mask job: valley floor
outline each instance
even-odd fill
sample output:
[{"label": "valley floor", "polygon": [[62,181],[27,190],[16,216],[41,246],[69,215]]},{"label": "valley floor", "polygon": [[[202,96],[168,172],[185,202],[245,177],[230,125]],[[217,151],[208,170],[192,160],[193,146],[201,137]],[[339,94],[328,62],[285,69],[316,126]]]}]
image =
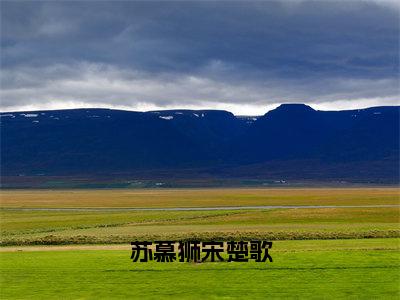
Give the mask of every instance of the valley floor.
[{"label": "valley floor", "polygon": [[85,248],[81,246],[45,246],[46,251],[32,251],[37,249],[21,247],[22,252],[16,252],[10,248],[0,253],[1,279],[1,294],[3,299],[125,299],[129,298],[142,299],[178,298],[183,299],[226,299],[241,298],[254,299],[277,298],[316,299],[342,299],[346,298],[369,299],[398,299],[400,295],[400,239],[371,239],[287,241],[276,241],[270,253],[274,260],[272,263],[245,263],[211,262],[198,264],[173,262],[169,263],[150,262],[146,263],[133,263],[130,259],[131,252],[125,246],[100,246]]},{"label": "valley floor", "polygon": [[[268,297],[277,298],[361,298],[398,299],[400,295],[400,214],[399,188],[313,189],[191,189],[179,190],[128,190],[2,191],[0,215],[1,231],[0,263],[1,275],[0,296],[4,299],[73,299],[180,298],[189,299],[244,298],[260,299]],[[136,240],[186,240],[190,239],[235,241],[257,239],[273,240],[273,247],[270,251],[274,261],[270,263],[177,263],[132,263],[130,242]],[[205,210],[134,210],[138,208],[171,208],[175,207],[201,207]],[[281,206],[268,209],[262,208],[248,209],[248,206]],[[206,209],[223,206],[223,210]]]}]

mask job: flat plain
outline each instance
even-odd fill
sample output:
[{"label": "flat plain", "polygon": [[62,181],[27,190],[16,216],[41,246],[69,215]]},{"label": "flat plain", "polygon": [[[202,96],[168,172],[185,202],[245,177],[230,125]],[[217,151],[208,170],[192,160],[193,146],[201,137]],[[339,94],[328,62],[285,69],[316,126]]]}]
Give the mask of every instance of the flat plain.
[{"label": "flat plain", "polygon": [[198,264],[173,262],[169,263],[133,263],[130,259],[130,250],[107,250],[107,246],[100,250],[74,250],[73,246],[62,251],[12,251],[0,253],[0,265],[2,274],[0,283],[2,299],[161,299],[234,299],[238,298],[245,299],[285,298],[298,299],[399,299],[400,268],[399,243],[397,239],[377,239],[351,240],[338,240],[276,241],[270,253],[274,260],[272,263],[259,263],[211,262]]},{"label": "flat plain", "polygon": [[[400,231],[399,188],[312,188],[306,189],[256,189],[94,190],[23,190],[1,191],[1,246],[0,250],[1,284],[1,296],[5,299],[45,299],[64,298],[72,299],[173,298],[254,298],[365,298],[398,299],[400,295]],[[129,243],[134,240],[235,240],[266,239],[275,241],[271,254],[274,259],[273,263],[165,263],[152,262],[139,264],[131,263]],[[223,210],[152,211],[128,210],[132,208],[171,208],[176,207],[227,207]],[[295,206],[299,208],[246,209],[233,210],[228,207],[265,206]],[[76,210],[63,210],[66,208],[81,208]],[[309,204],[322,207],[308,208]]]},{"label": "flat plain", "polygon": [[117,207],[196,207],[244,206],[281,205],[377,205],[400,204],[398,188],[369,188],[251,188],[167,189],[118,189],[62,190],[1,190],[1,207],[18,208],[49,208],[88,207],[97,208],[102,207],[106,208]]},{"label": "flat plain", "polygon": [[[203,239],[262,238],[278,240],[305,239],[400,237],[399,218],[399,188],[335,188],[314,188],[312,189],[187,189],[127,190],[121,189],[109,190],[18,190],[1,192],[1,245],[124,243],[137,239],[185,239],[196,238]],[[129,208],[172,208],[174,207],[210,207],[228,207],[224,210],[184,211],[133,211]],[[252,206],[268,205],[277,206],[294,205],[300,208],[252,209],[230,210],[229,207]],[[391,207],[362,207],[370,205],[394,205]],[[319,205],[319,208],[304,208],[309,205]],[[326,204],[337,206],[325,208]],[[76,208],[78,210],[62,210]]]}]

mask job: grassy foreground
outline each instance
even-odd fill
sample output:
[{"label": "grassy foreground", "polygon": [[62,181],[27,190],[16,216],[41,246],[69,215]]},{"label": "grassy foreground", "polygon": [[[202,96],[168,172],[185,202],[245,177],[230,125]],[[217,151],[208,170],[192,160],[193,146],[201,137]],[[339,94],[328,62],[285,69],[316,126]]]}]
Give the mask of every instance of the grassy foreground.
[{"label": "grassy foreground", "polygon": [[0,252],[1,280],[1,295],[3,299],[53,299],[57,298],[72,299],[125,299],[129,298],[146,299],[180,298],[187,299],[216,299],[245,298],[250,299],[281,298],[342,299],[346,298],[369,299],[398,299],[400,295],[400,256],[399,239],[369,239],[365,240],[290,241],[276,241],[271,252],[274,263],[229,263],[225,262],[196,264],[190,263],[131,263],[129,250],[82,250],[34,252]]},{"label": "grassy foreground", "polygon": [[[272,298],[347,299],[400,299],[400,230],[399,189],[394,188],[332,189],[221,189],[185,190],[131,190],[1,191],[0,223],[1,227],[0,267],[0,299],[166,299],[171,298],[192,299],[228,299],[235,298],[258,299]],[[148,263],[136,264],[131,261],[129,243],[134,240],[178,240],[195,238],[202,240],[236,240],[265,239],[275,241],[271,253],[275,262],[266,264],[253,262],[245,263]],[[274,209],[203,211],[148,211],[110,210],[110,208],[147,207],[195,207],[254,206],[258,205],[336,205],[336,208],[278,208]],[[101,208],[97,210],[25,210],[21,208]],[[377,207],[342,207],[348,205],[378,205]],[[383,207],[379,205],[395,205],[391,207]]]}]

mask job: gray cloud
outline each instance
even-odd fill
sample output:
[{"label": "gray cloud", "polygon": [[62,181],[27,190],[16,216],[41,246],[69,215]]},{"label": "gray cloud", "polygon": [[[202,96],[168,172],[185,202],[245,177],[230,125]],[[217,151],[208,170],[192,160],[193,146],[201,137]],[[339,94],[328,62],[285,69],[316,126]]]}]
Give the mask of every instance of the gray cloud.
[{"label": "gray cloud", "polygon": [[226,108],[238,113],[263,113],[268,108],[282,102],[302,102],[329,109],[359,106],[398,104],[399,86],[399,6],[393,1],[278,1],[256,2],[12,2],[2,1],[1,74],[1,110],[97,106],[133,109],[153,109],[179,107],[202,108]]}]

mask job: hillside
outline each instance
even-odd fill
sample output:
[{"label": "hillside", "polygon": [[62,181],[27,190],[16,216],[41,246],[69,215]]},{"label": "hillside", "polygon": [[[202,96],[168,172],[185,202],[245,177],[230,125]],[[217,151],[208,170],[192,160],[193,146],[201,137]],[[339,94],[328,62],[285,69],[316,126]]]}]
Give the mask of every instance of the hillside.
[{"label": "hillside", "polygon": [[208,110],[178,110],[138,112],[104,109],[83,109],[1,113],[1,170],[3,179],[16,176],[88,176],[130,174],[136,178],[182,177],[187,178],[210,177],[260,179],[281,179],[340,180],[382,182],[399,182],[399,107],[376,107],[358,110],[336,111],[318,111],[302,104],[284,104],[260,117],[238,117],[226,111]]}]

